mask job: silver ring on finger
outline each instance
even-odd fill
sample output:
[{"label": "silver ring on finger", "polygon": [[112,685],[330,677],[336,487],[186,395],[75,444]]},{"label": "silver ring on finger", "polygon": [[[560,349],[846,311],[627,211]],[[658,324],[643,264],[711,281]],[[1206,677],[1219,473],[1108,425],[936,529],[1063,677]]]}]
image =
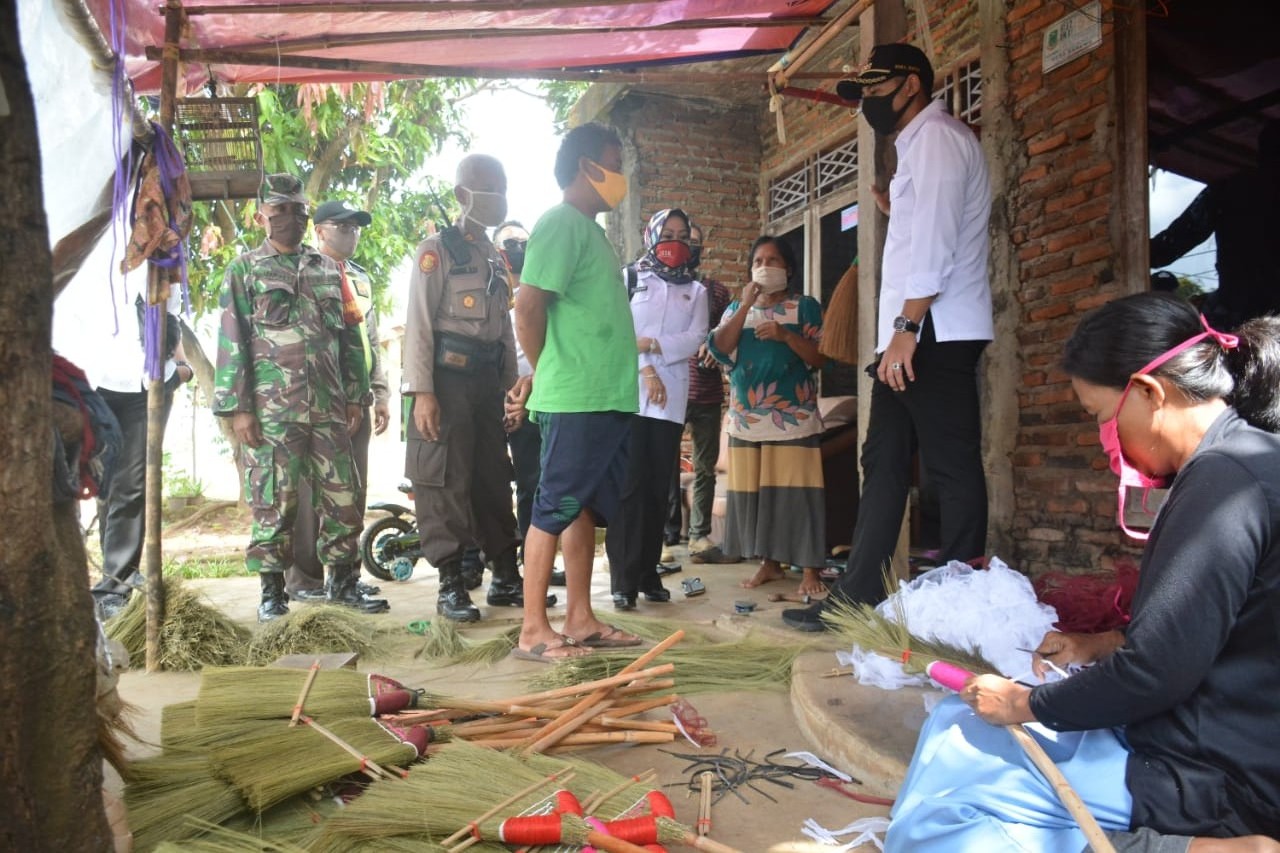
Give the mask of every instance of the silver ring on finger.
[{"label": "silver ring on finger", "polygon": [[902,363],[894,363],[890,365],[892,370],[897,371],[902,369]]}]

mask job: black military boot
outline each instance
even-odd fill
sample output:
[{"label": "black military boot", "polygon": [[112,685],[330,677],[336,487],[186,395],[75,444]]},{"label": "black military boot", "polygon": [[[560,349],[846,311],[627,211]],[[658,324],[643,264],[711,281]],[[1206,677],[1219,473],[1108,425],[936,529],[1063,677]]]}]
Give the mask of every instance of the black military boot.
[{"label": "black military boot", "polygon": [[353,608],[365,613],[381,613],[389,610],[389,603],[384,599],[370,598],[358,591],[359,565],[335,565],[329,569],[329,574],[326,585],[329,603]]},{"label": "black military boot", "polygon": [[472,546],[464,550],[460,565],[463,582],[466,590],[471,591],[479,588],[483,581],[484,562],[482,558],[481,551],[478,547]]},{"label": "black military boot", "polygon": [[438,568],[439,578],[439,590],[437,602],[437,612],[446,618],[458,622],[468,622],[479,621],[481,617],[480,611],[472,602],[464,583],[460,558],[455,558],[444,563]]},{"label": "black military boot", "polygon": [[[490,561],[489,565],[492,577],[486,598],[488,606],[524,607],[523,582],[518,570],[516,552],[513,550]],[[546,607],[555,606],[558,597],[549,593],[546,597]]]},{"label": "black military boot", "polygon": [[261,602],[258,611],[258,622],[265,622],[273,620],[288,613],[287,596],[285,590],[285,581],[283,572],[260,572]]}]

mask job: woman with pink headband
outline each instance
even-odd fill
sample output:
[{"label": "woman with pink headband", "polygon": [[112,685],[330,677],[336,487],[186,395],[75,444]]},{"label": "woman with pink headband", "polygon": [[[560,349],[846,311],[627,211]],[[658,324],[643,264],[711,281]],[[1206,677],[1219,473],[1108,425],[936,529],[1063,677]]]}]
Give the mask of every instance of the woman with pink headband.
[{"label": "woman with pink headband", "polygon": [[1170,853],[1226,851],[1280,851],[1280,698],[1280,435],[1280,318],[1250,320],[1230,336],[1210,329],[1190,305],[1166,294],[1145,293],[1109,302],[1084,318],[1066,345],[1064,367],[1085,410],[1097,419],[1102,447],[1125,487],[1170,485],[1147,539],[1130,622],[1124,630],[1091,635],[1050,632],[1036,648],[1035,668],[1084,666],[1067,679],[1029,687],[991,674],[969,678],[958,696],[941,702],[926,724],[892,815],[886,850],[920,852],[969,850],[1082,851],[1086,838],[1047,783],[1001,726],[1026,722],[1119,850]]}]

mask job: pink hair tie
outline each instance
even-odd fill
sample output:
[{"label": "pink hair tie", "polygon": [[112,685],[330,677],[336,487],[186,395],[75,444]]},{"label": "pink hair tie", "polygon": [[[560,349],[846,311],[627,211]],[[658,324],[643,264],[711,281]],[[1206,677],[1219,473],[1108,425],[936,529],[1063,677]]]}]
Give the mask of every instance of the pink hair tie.
[{"label": "pink hair tie", "polygon": [[1200,320],[1207,336],[1211,337],[1218,343],[1221,348],[1229,350],[1239,347],[1239,336],[1232,334],[1219,332],[1211,327],[1203,314],[1200,314]]}]

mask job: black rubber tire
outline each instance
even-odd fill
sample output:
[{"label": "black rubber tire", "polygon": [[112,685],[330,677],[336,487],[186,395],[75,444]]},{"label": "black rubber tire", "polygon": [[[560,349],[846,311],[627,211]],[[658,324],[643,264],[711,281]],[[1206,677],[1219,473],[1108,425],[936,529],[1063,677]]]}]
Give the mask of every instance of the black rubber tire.
[{"label": "black rubber tire", "polygon": [[413,528],[413,523],[402,517],[390,516],[374,522],[361,533],[359,540],[359,548],[363,565],[370,574],[383,581],[395,581],[394,576],[387,565],[378,561],[378,547],[388,534],[395,535],[411,532]]}]

